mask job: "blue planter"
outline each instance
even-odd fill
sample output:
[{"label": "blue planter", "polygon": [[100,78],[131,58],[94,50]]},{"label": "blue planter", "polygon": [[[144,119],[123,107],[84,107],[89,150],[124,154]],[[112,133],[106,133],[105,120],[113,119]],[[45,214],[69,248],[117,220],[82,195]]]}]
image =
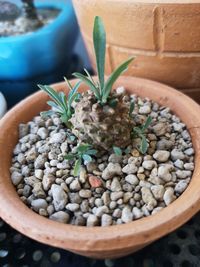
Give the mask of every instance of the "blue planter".
[{"label": "blue planter", "polygon": [[54,1],[46,3],[40,2],[36,4],[37,8],[56,8],[61,10],[61,11],[57,18],[51,23],[32,33],[17,36],[5,37],[0,38],[0,80],[17,80],[31,78],[40,75],[49,73],[53,71],[64,62],[66,63],[71,60],[73,49],[78,32],[78,27],[71,1],[70,0],[65,3],[62,3]]}]

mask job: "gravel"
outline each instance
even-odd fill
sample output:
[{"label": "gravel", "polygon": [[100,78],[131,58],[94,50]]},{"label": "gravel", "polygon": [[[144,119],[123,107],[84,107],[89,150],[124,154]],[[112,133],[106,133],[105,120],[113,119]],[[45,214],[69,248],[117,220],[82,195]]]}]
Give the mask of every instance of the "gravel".
[{"label": "gravel", "polygon": [[[132,96],[135,101],[135,108],[133,115],[139,123],[149,115],[154,118],[146,134],[149,141],[149,147],[147,153],[143,156],[137,149],[139,140],[135,139],[133,143],[120,155],[114,154],[112,149],[105,153],[99,153],[98,158],[94,158],[92,162],[83,164],[79,176],[75,177],[73,173],[74,161],[65,160],[64,156],[70,152],[75,152],[78,143],[71,131],[64,126],[56,115],[46,119],[38,116],[26,124],[19,124],[19,141],[14,149],[12,163],[10,170],[12,183],[23,202],[40,215],[59,222],[91,227],[96,226],[107,226],[127,223],[157,213],[177,199],[186,189],[190,182],[194,168],[194,151],[189,133],[186,128],[185,124],[181,122],[179,118],[172,114],[168,108],[161,107],[147,99],[142,99]],[[72,140],[68,136],[73,136]]]}]

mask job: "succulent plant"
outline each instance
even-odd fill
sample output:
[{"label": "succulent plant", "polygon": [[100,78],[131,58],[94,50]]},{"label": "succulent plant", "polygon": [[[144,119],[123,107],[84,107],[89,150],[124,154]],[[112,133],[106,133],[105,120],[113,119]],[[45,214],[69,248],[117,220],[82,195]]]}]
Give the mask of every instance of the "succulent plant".
[{"label": "succulent plant", "polygon": [[71,128],[71,124],[69,121],[74,111],[73,107],[72,106],[73,101],[78,99],[79,95],[77,91],[80,85],[79,81],[73,88],[69,81],[65,78],[66,81],[70,90],[70,91],[67,98],[64,92],[56,92],[52,87],[45,85],[38,85],[39,88],[47,93],[53,101],[49,101],[46,103],[54,109],[50,110],[41,113],[42,116],[50,116],[54,114],[54,113],[58,113],[60,115],[62,122],[66,124],[69,128]]},{"label": "succulent plant", "polygon": [[129,115],[129,108],[123,100],[123,96],[119,96],[115,93],[111,91],[114,83],[117,79],[127,68],[133,59],[132,57],[123,63],[111,74],[109,78],[105,81],[104,77],[105,61],[106,35],[103,23],[100,17],[95,18],[93,33],[93,40],[97,66],[98,77],[98,81],[94,81],[87,71],[85,69],[86,75],[74,72],[74,76],[78,78],[89,86],[89,91],[83,94],[83,96],[78,104],[76,105],[75,112],[70,120],[73,126],[72,132],[82,141],[87,143],[91,143],[95,146],[108,150],[113,146],[124,147],[131,142],[131,135],[132,121]]},{"label": "succulent plant", "polygon": [[[79,73],[72,74],[81,81],[73,88],[68,82],[68,84],[71,90],[67,101],[63,92],[57,93],[51,88],[47,86],[40,86],[40,88],[48,93],[54,100],[54,102],[50,101],[47,103],[54,108],[56,112],[60,114],[62,121],[65,122],[68,127],[71,127],[72,132],[78,139],[79,143],[91,144],[96,148],[100,148],[104,150],[109,150],[113,148],[115,154],[122,154],[122,149],[129,145],[131,143],[134,136],[141,138],[141,145],[138,149],[144,154],[148,148],[148,143],[145,136],[145,131],[151,122],[151,118],[149,117],[144,125],[134,128],[134,118],[131,116],[134,109],[134,102],[127,103],[126,95],[112,91],[113,85],[119,76],[127,69],[133,58],[129,59],[123,63],[110,75],[106,81],[104,76],[106,43],[106,35],[103,23],[100,17],[95,17],[93,33],[93,40],[97,66],[98,80],[94,80],[90,75],[86,69],[85,71],[86,75]],[[81,94],[76,104],[72,107],[72,103],[79,96],[77,92],[80,82],[85,83],[89,88],[89,90]],[[81,160],[79,159],[75,165],[80,164]],[[47,113],[51,114],[52,110]]]},{"label": "succulent plant", "polygon": [[89,144],[79,144],[77,148],[76,153],[70,153],[65,156],[65,159],[70,160],[75,160],[74,171],[74,176],[78,176],[81,168],[82,162],[83,160],[86,163],[88,163],[92,161],[92,156],[95,156],[97,154],[97,150],[93,149],[91,145]]}]

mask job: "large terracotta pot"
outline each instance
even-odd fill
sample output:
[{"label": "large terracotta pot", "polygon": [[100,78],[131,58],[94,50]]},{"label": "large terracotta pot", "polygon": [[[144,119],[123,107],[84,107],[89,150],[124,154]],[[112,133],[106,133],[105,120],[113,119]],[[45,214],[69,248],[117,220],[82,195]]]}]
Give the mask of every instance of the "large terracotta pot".
[{"label": "large terracotta pot", "polygon": [[[124,76],[119,79],[115,86],[125,86],[129,93],[134,93],[144,97],[148,97],[162,105],[170,107],[186,124],[190,132],[195,150],[195,168],[191,182],[185,192],[176,200],[166,208],[154,215],[125,224],[106,227],[94,227],[90,228],[78,226],[67,225],[52,221],[37,214],[30,209],[22,202],[17,194],[15,189],[11,182],[9,170],[11,164],[12,152],[18,140],[18,124],[22,122],[26,122],[30,120],[41,111],[47,109],[46,103],[48,96],[42,92],[38,92],[21,102],[5,115],[0,123],[0,216],[10,225],[22,233],[30,237],[43,243],[58,247],[83,255],[96,258],[114,258],[123,256],[142,248],[147,245],[172,231],[183,224],[199,210],[200,204],[200,119],[200,107],[191,99],[179,92],[167,86],[152,81]],[[54,85],[55,89],[67,91],[64,83]],[[80,89],[84,92],[87,88],[83,84]],[[75,84],[75,80],[71,83]]]},{"label": "large terracotta pot", "polygon": [[[129,56],[135,56],[135,60],[126,74],[150,79],[165,83],[174,87],[183,89],[194,88],[199,88],[197,91],[200,93],[200,0],[73,0],[76,13],[79,23],[93,66],[95,61],[92,45],[92,30],[94,18],[97,15],[102,17],[105,24],[107,35],[107,52],[106,73],[108,74],[119,64]],[[195,97],[197,93],[189,91],[190,96]]]}]

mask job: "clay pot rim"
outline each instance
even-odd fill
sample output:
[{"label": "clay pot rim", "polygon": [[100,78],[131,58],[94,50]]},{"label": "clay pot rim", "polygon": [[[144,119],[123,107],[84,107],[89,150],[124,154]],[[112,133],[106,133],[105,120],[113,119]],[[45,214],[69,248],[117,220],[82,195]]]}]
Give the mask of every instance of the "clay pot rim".
[{"label": "clay pot rim", "polygon": [[[174,202],[156,214],[126,224],[107,227],[94,227],[90,228],[63,224],[50,220],[39,215],[34,212],[24,204],[22,203],[10,181],[9,186],[5,191],[3,187],[4,181],[4,177],[0,176],[0,216],[9,224],[22,233],[41,242],[80,253],[90,251],[97,252],[103,250],[119,250],[125,248],[130,248],[134,246],[139,246],[147,244],[172,231],[184,223],[199,210],[200,202],[200,186],[192,186],[193,182],[198,180],[198,175],[200,175],[200,161],[197,161],[197,156],[200,157],[200,149],[196,151],[195,160],[195,169],[191,183],[183,194]],[[191,122],[189,129],[192,136],[200,136],[200,118],[198,118],[200,111],[200,106],[191,99],[174,89],[165,85],[145,79],[129,77],[126,76],[119,79],[118,84],[134,84],[138,84],[138,88],[134,88],[134,92],[141,92],[140,96],[144,92],[139,90],[143,87],[148,87],[155,91],[159,88],[164,96],[166,95],[177,100],[177,106],[181,103],[186,107],[186,103],[188,106],[188,123],[191,116]],[[0,122],[0,158],[6,154],[2,149],[4,146],[4,141],[8,133],[9,126],[16,121],[16,114],[20,115],[29,110],[29,104],[35,105],[39,101],[46,101],[47,97],[43,92],[38,92],[17,104],[13,109],[8,112]],[[59,89],[66,87],[65,83],[54,84],[54,88]],[[200,141],[191,139],[195,142],[196,147],[200,148]],[[3,167],[0,161],[0,173],[2,173]],[[6,176],[9,176],[9,170],[6,170]],[[124,241],[129,236],[129,243]],[[146,96],[150,98],[152,93]]]}]

